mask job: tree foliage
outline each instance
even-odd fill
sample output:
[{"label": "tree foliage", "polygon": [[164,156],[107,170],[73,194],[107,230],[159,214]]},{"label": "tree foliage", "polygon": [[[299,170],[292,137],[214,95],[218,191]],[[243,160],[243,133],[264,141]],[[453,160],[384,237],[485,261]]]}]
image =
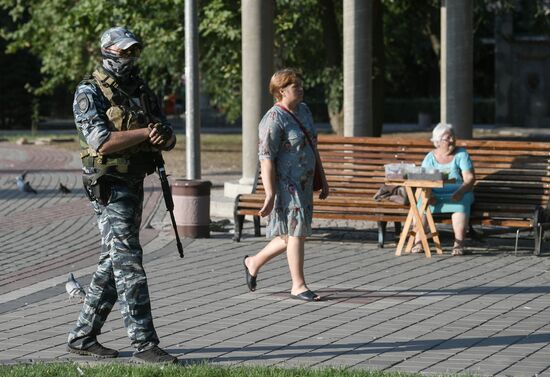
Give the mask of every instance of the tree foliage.
[{"label": "tree foliage", "polygon": [[[277,0],[275,6],[274,26],[275,30],[274,51],[274,69],[291,66],[303,72],[305,79],[305,89],[311,93],[317,93],[320,86],[328,88],[319,100],[325,99],[339,110],[341,106],[341,93],[337,92],[341,85],[336,79],[341,78],[341,58],[337,68],[327,65],[327,48],[323,43],[323,22],[326,18],[323,7],[319,7],[319,0],[303,0],[299,1]],[[241,1],[208,0],[201,2],[199,18],[201,82],[209,95],[212,103],[225,113],[230,121],[235,120],[241,113],[241,55]],[[341,0],[328,0],[328,6],[341,8]],[[335,38],[341,37],[337,28]],[[337,55],[339,50],[331,53]]]},{"label": "tree foliage", "polygon": [[[6,41],[0,38],[0,104],[0,128],[6,129],[13,128],[21,124],[30,124],[31,120],[31,110],[33,106],[33,96],[26,88],[33,85],[38,85],[40,80],[39,69],[40,65],[36,58],[26,51],[18,51],[15,53],[7,55],[1,53],[6,47]],[[13,27],[11,19],[6,12],[0,12],[0,24],[8,28]]]},{"label": "tree foliage", "polygon": [[[2,37],[9,42],[7,53],[25,50],[40,58],[42,82],[29,88],[36,94],[50,93],[58,86],[73,86],[99,62],[99,37],[102,32],[113,25],[125,25],[141,38],[145,46],[140,61],[141,71],[155,89],[162,90],[173,90],[180,84],[184,69],[184,0],[161,0],[151,1],[123,0],[114,1],[102,0],[29,0],[25,2],[18,0],[0,0],[0,7],[7,10],[17,27],[13,29],[2,28]],[[213,105],[218,107],[232,122],[241,114],[241,38],[240,1],[202,0],[199,4],[199,38],[201,83]],[[277,0],[275,20],[275,67],[291,66],[302,70],[306,77],[306,89],[328,83],[328,98],[339,106],[340,85],[335,85],[341,76],[339,67],[325,67],[325,53],[321,42],[323,38],[322,13],[317,0]],[[331,6],[341,7],[341,0],[328,0]]]},{"label": "tree foliage", "polygon": [[203,88],[210,96],[211,103],[222,111],[231,122],[241,115],[241,73],[242,69],[241,58],[241,32],[240,1],[211,0],[202,2],[199,11],[199,40],[201,81]]},{"label": "tree foliage", "polygon": [[440,19],[439,14],[440,0],[409,1],[387,0],[384,3],[385,10],[384,15],[384,44],[386,51],[386,60],[385,79],[388,95],[399,97],[411,97],[416,96],[429,97],[439,92],[439,55],[440,51],[439,28]]},{"label": "tree foliage", "polygon": [[[181,84],[184,71],[184,0],[25,0],[0,0],[0,8],[9,13],[11,22],[2,22],[0,48],[6,45],[6,51],[11,54],[27,52],[38,58],[41,80],[27,79],[27,88],[34,94],[52,93],[57,87],[73,88],[99,62],[99,35],[113,25],[126,25],[141,38],[145,46],[140,63],[142,73],[154,88],[160,91],[176,91]],[[275,4],[275,42],[274,55],[275,69],[291,65],[304,73],[307,100],[314,108],[320,104],[334,122],[341,121],[343,89],[342,54],[342,0],[273,0]],[[402,1],[398,0],[376,0],[384,24],[375,30],[383,33],[383,41],[377,40],[379,55],[374,57],[374,79],[382,77],[381,84],[374,87],[391,97],[437,97],[439,93],[439,0]],[[241,115],[241,0],[199,0],[199,60],[202,90],[208,94],[211,103],[222,111],[231,122]],[[521,28],[533,27],[548,32],[549,0],[485,0],[475,2],[474,19],[476,32],[492,30],[491,21],[496,11],[514,11],[519,3],[526,12]],[[491,56],[476,47],[476,62],[484,62],[484,70],[491,66]],[[480,90],[484,95],[493,89],[487,74],[476,78],[476,83],[481,83],[489,89]]]},{"label": "tree foliage", "polygon": [[30,0],[23,2],[19,0],[0,0],[0,6],[8,11],[17,26],[15,30],[2,29],[2,37],[9,41],[7,52],[12,53],[19,50],[27,50],[40,58],[43,79],[37,87],[33,88],[36,94],[50,93],[58,86],[75,85],[85,74],[90,72],[99,60],[99,36],[106,29],[115,25],[128,25],[137,35],[141,36],[146,47],[142,55],[140,66],[154,86],[160,87],[164,82],[178,79],[183,70],[183,0],[159,0],[151,1],[123,0],[114,1],[104,0]]}]

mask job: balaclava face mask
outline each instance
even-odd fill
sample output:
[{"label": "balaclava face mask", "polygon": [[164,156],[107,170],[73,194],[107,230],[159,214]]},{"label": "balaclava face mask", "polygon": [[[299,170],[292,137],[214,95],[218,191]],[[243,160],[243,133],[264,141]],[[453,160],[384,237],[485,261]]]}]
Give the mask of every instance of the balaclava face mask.
[{"label": "balaclava face mask", "polygon": [[138,57],[122,57],[110,51],[102,50],[103,63],[103,67],[107,70],[112,73],[118,78],[122,80],[128,77],[136,65]]},{"label": "balaclava face mask", "polygon": [[142,45],[132,32],[124,27],[113,27],[103,33],[100,44],[101,48],[101,53],[103,60],[102,64],[105,69],[116,77],[119,81],[126,81],[134,70],[141,51]]}]

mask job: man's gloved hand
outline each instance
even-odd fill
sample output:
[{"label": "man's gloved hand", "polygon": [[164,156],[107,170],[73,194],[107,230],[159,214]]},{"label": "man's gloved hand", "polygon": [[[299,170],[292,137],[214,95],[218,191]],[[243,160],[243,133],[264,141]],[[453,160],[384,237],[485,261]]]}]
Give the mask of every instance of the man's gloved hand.
[{"label": "man's gloved hand", "polygon": [[172,137],[173,132],[171,128],[165,126],[161,123],[150,123],[148,127],[150,131],[149,138],[149,142],[153,145],[161,146],[168,142]]}]

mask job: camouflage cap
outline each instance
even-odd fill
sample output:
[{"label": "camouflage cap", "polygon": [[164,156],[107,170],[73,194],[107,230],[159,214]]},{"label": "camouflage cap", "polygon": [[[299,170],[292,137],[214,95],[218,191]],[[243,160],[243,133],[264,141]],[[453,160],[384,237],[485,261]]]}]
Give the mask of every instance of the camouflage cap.
[{"label": "camouflage cap", "polygon": [[127,29],[123,27],[114,27],[105,31],[102,35],[100,44],[102,49],[108,48],[114,45],[115,46],[123,50],[127,49],[133,45],[137,44],[141,47],[141,43],[134,34]]}]

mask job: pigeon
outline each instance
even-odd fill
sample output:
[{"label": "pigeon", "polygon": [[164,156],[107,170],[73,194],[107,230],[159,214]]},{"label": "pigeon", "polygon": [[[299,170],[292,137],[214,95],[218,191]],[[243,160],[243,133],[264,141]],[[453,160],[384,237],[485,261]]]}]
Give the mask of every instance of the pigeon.
[{"label": "pigeon", "polygon": [[59,191],[63,193],[63,194],[67,194],[71,193],[71,190],[64,185],[60,182],[59,185]]},{"label": "pigeon", "polygon": [[31,187],[30,183],[28,181],[24,181],[28,171],[24,171],[22,174],[16,177],[16,181],[17,187],[21,192],[38,194],[37,193],[37,191]]},{"label": "pigeon", "polygon": [[73,299],[75,299],[79,302],[83,302],[86,295],[86,294],[80,283],[75,279],[72,273],[69,273],[68,279],[66,285],[65,283],[65,288],[67,292],[69,295],[69,301]]},{"label": "pigeon", "polygon": [[216,232],[227,232],[226,226],[230,224],[230,220],[226,219],[221,219],[223,220],[215,221],[211,221],[209,225],[210,230]]}]

